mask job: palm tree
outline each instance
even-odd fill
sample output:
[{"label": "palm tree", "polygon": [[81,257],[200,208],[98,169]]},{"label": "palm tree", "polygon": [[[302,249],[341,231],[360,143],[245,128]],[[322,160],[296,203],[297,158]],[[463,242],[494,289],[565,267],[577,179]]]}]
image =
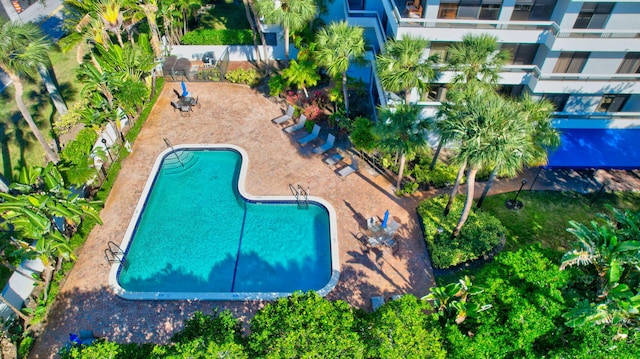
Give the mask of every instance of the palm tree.
[{"label": "palm tree", "polygon": [[314,0],[283,0],[279,1],[267,0],[256,0],[254,3],[258,14],[264,18],[266,22],[282,26],[284,30],[285,48],[285,66],[288,66],[289,58],[289,48],[291,32],[304,29],[315,17],[317,12],[317,8]]},{"label": "palm tree", "polygon": [[496,37],[491,35],[485,34],[476,35],[470,34],[463,36],[462,42],[456,43],[449,47],[447,52],[450,69],[459,73],[454,78],[454,83],[466,83],[472,80],[478,80],[490,84],[496,85],[500,77],[499,73],[502,67],[508,62],[511,57],[510,51],[501,50]]},{"label": "palm tree", "polygon": [[[491,86],[497,86],[501,68],[507,63],[512,55],[507,51],[501,50],[496,37],[486,34],[475,35],[468,34],[463,37],[463,42],[456,43],[449,47],[448,51],[449,69],[457,72],[453,82],[453,87],[473,81],[479,81]],[[437,149],[435,152],[430,168],[434,168],[442,147],[447,140],[441,136]]]},{"label": "palm tree", "polygon": [[393,109],[389,108],[380,108],[380,120],[374,128],[374,132],[379,136],[379,146],[383,149],[400,154],[400,162],[396,187],[400,191],[406,159],[406,155],[410,153],[414,153],[418,150],[423,149],[427,146],[426,133],[430,125],[430,121],[420,117],[421,108],[414,104],[400,104]]},{"label": "palm tree", "polygon": [[50,45],[47,39],[42,34],[38,27],[30,23],[20,24],[12,22],[7,22],[0,25],[0,60],[0,68],[5,71],[12,81],[15,91],[14,98],[23,118],[25,119],[35,137],[43,148],[48,159],[56,164],[59,160],[59,156],[51,148],[48,144],[44,136],[36,125],[23,100],[24,90],[22,79],[24,77],[34,78],[39,65],[49,65],[48,49]]},{"label": "palm tree", "polygon": [[481,196],[476,204],[477,208],[481,207],[493,183],[499,172],[504,176],[513,177],[525,166],[539,166],[546,165],[548,157],[548,151],[553,149],[559,145],[560,137],[559,133],[551,126],[551,115],[554,110],[554,106],[552,102],[543,99],[538,101],[532,99],[529,94],[525,94],[522,99],[516,100],[513,104],[520,108],[523,119],[528,126],[528,133],[527,140],[520,144],[520,147],[515,149],[512,154],[508,154],[503,158],[498,160],[495,164]]},{"label": "palm tree", "polygon": [[427,40],[420,38],[413,38],[409,35],[404,35],[401,40],[392,40],[387,42],[385,50],[376,58],[376,66],[382,87],[386,90],[393,92],[404,92],[406,104],[410,102],[411,89],[417,88],[420,95],[429,90],[429,83],[438,78],[438,72],[434,67],[438,62],[438,56],[434,55],[423,60],[422,55],[428,44]]},{"label": "palm tree", "polygon": [[289,67],[283,70],[282,73],[283,78],[287,80],[289,84],[293,84],[298,88],[302,88],[307,98],[309,97],[307,90],[307,86],[314,86],[317,84],[321,77],[318,71],[318,67],[311,57],[312,49],[302,49],[298,55],[298,61],[292,60]]},{"label": "palm tree", "polygon": [[502,161],[509,156],[513,156],[514,152],[528,139],[527,122],[523,119],[518,107],[510,103],[490,89],[481,92],[482,87],[469,86],[463,91],[466,100],[457,104],[461,109],[451,121],[452,130],[455,139],[459,141],[459,149],[456,155],[458,163],[464,163],[468,167],[466,200],[460,218],[451,236],[456,238],[467,219],[470,212],[474,194],[475,178],[479,169]]},{"label": "palm tree", "polygon": [[188,31],[188,23],[191,16],[195,10],[201,7],[202,3],[200,0],[178,0],[174,1],[177,10],[180,12],[182,20],[183,30],[182,35],[185,35]]},{"label": "palm tree", "polygon": [[347,86],[347,71],[351,61],[360,61],[365,53],[364,32],[363,28],[355,26],[349,26],[347,22],[335,22],[326,27],[320,29],[316,37],[317,50],[315,56],[319,64],[327,69],[327,72],[333,77],[342,76],[342,88],[345,104],[346,115],[349,116],[349,106]]},{"label": "palm tree", "polygon": [[140,9],[143,13],[146,19],[150,29],[151,41],[151,46],[154,52],[155,58],[162,58],[162,51],[160,39],[160,31],[157,24],[158,0],[145,0],[137,3],[133,6]]}]

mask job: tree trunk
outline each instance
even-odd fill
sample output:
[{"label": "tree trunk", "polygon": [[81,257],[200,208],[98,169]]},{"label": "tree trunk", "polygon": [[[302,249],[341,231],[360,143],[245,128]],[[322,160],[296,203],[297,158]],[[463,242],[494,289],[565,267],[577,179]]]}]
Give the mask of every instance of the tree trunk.
[{"label": "tree trunk", "polygon": [[476,166],[472,166],[469,171],[467,178],[467,193],[465,203],[458,223],[452,234],[452,239],[458,236],[470,213],[472,205],[474,193],[475,179],[478,169]]},{"label": "tree trunk", "polygon": [[430,170],[432,170],[434,169],[438,158],[442,148],[444,144],[444,140],[441,137],[437,148],[435,152],[430,166]]},{"label": "tree trunk", "polygon": [[402,182],[404,169],[405,165],[406,157],[404,152],[402,152],[400,157],[400,161],[398,177],[396,187],[396,188],[399,192],[401,189],[401,184]]},{"label": "tree trunk", "polygon": [[285,67],[288,67],[289,65],[289,48],[290,44],[289,33],[289,28],[287,27],[286,26],[284,30],[285,32],[284,36],[285,40]]},{"label": "tree trunk", "polygon": [[466,159],[462,165],[461,165],[459,170],[451,193],[447,204],[444,210],[444,217],[448,216],[449,213],[453,204],[456,194],[457,196],[459,186],[460,184],[466,168]]},{"label": "tree trunk", "polygon": [[66,105],[58,90],[56,83],[53,79],[49,70],[43,65],[39,65],[37,68],[48,92],[57,111],[61,116],[67,114],[68,110]]},{"label": "tree trunk", "polygon": [[494,181],[497,176],[498,170],[498,166],[495,166],[491,173],[487,182],[486,183],[480,198],[479,199],[476,205],[477,208],[481,208],[482,205]]},{"label": "tree trunk", "polygon": [[42,147],[48,159],[56,165],[60,160],[58,156],[49,146],[45,138],[38,128],[28,110],[22,98],[24,90],[23,85],[19,77],[12,73],[7,73],[13,82],[15,90],[15,101],[23,117],[29,126],[32,132]]},{"label": "tree trunk", "polygon": [[347,81],[347,76],[346,72],[343,72],[342,77],[342,83],[343,93],[345,105],[346,116],[349,117],[349,102],[348,98]]},{"label": "tree trunk", "polygon": [[410,104],[411,93],[411,89],[409,88],[410,89],[405,89],[405,102],[407,105]]},{"label": "tree trunk", "polygon": [[254,20],[253,20],[249,6],[248,0],[242,0],[245,10],[245,15],[252,31],[252,38],[254,45],[254,53],[256,54],[258,62],[262,62],[261,56],[260,55],[259,48],[257,40],[257,31]]},{"label": "tree trunk", "polygon": [[[268,75],[270,75],[271,71],[268,51],[266,43],[266,39],[263,32],[258,28],[257,30],[260,37],[263,49],[263,57],[266,69],[267,76]],[[258,19],[260,18],[257,13],[254,6],[253,5],[253,0],[248,0],[248,3],[252,13],[254,19]]]}]

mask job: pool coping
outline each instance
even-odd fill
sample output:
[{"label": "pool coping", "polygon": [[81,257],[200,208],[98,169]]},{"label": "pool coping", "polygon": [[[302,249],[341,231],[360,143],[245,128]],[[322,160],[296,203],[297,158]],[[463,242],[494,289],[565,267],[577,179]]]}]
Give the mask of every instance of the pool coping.
[{"label": "pool coping", "polygon": [[[119,248],[128,248],[133,233],[138,223],[150,191],[155,181],[159,168],[165,157],[175,150],[188,149],[230,149],[238,152],[242,158],[238,180],[238,193],[248,201],[259,201],[263,202],[276,201],[296,201],[296,196],[254,196],[245,191],[245,185],[248,168],[249,156],[243,148],[232,144],[180,144],[166,149],[159,154],[154,163]],[[197,300],[220,301],[267,300],[290,296],[294,292],[182,292],[178,293],[156,292],[137,292],[127,291],[119,285],[117,278],[118,272],[125,253],[118,253],[116,260],[112,263],[109,275],[109,285],[116,295],[128,300]],[[329,214],[331,259],[331,277],[325,286],[316,292],[321,296],[325,296],[337,285],[340,275],[340,268],[338,244],[337,215],[333,206],[321,197],[309,196],[308,201],[317,203],[325,207]]]}]

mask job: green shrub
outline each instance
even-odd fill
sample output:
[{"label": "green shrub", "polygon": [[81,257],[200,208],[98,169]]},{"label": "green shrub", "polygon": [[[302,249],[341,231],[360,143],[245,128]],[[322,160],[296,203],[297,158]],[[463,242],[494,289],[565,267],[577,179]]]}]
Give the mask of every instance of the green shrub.
[{"label": "green shrub", "polygon": [[315,124],[315,122],[311,120],[307,120],[304,125],[305,130],[310,133],[311,133]]},{"label": "green shrub", "polygon": [[216,311],[211,315],[205,315],[199,311],[195,312],[192,318],[187,320],[183,329],[172,337],[172,341],[176,343],[186,343],[195,339],[200,338],[206,341],[213,341],[219,344],[234,342],[241,343],[241,329],[239,321],[233,317],[231,313],[227,310],[220,312]]},{"label": "green shrub", "polygon": [[410,195],[414,193],[418,190],[419,186],[419,184],[415,182],[410,181],[406,181],[403,185],[402,189],[397,191],[396,190],[397,195]]},{"label": "green shrub", "polygon": [[86,158],[91,152],[93,146],[97,140],[98,134],[92,128],[83,128],[77,135],[75,139],[67,144],[62,150],[60,154],[61,158],[70,162],[77,164],[85,162]]},{"label": "green shrub", "polygon": [[371,121],[367,118],[363,117],[357,117],[353,122],[352,130],[350,136],[351,141],[356,148],[361,149],[367,151],[371,150],[375,147],[376,143],[376,139],[372,131],[373,125]]},{"label": "green shrub", "polygon": [[225,79],[233,83],[237,83],[246,84],[252,87],[258,84],[260,81],[261,76],[257,70],[253,69],[246,69],[240,68],[233,71],[229,72],[225,75]]},{"label": "green shrub", "polygon": [[499,244],[506,233],[506,230],[499,220],[491,215],[483,212],[477,213],[471,212],[467,221],[456,238],[452,239],[451,234],[457,223],[461,212],[463,204],[461,200],[456,199],[449,215],[444,217],[443,212],[448,199],[446,195],[422,201],[418,208],[418,212],[423,222],[425,238],[434,267],[439,268],[448,268],[480,257],[486,254]]},{"label": "green shrub", "polygon": [[198,80],[213,81],[221,81],[221,74],[219,69],[214,67],[215,68],[207,68],[196,73],[196,79]]},{"label": "green shrub", "polygon": [[268,86],[269,84],[269,92],[270,96],[275,97],[279,96],[286,88],[286,82],[283,77],[279,75],[275,75],[269,79]]},{"label": "green shrub", "polygon": [[233,30],[231,29],[223,30],[203,29],[201,30],[196,30],[186,33],[181,39],[181,43],[185,45],[253,45],[253,36],[252,31],[247,29],[241,30]]},{"label": "green shrub", "polygon": [[440,188],[454,183],[459,169],[458,167],[451,165],[446,165],[441,163],[437,163],[433,170],[429,170],[430,164],[428,161],[421,161],[421,163],[415,165],[412,171],[412,175],[418,183],[427,184]]}]

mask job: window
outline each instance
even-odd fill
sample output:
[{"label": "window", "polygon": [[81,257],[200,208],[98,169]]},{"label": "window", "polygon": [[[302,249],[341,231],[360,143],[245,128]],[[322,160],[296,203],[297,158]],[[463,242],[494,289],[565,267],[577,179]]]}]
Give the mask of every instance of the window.
[{"label": "window", "polygon": [[439,7],[438,16],[439,19],[450,19],[497,20],[499,15],[502,2],[502,0],[442,0]]},{"label": "window", "polygon": [[438,17],[440,19],[455,19],[456,17],[457,12],[458,8],[458,4],[456,3],[441,3],[439,8]]},{"label": "window", "polygon": [[603,29],[612,11],[614,3],[604,3],[588,2],[584,3],[573,27],[575,29]]},{"label": "window", "polygon": [[438,102],[442,102],[446,101],[446,98],[447,88],[445,84],[432,84],[429,91],[427,94],[427,101]]},{"label": "window", "polygon": [[534,59],[536,55],[539,45],[537,44],[502,44],[501,48],[507,50],[511,53],[512,59],[511,65],[529,65],[533,64]]},{"label": "window", "polygon": [[497,92],[502,95],[506,97],[514,98],[518,98],[522,93],[524,88],[524,85],[502,85],[498,90]]},{"label": "window", "polygon": [[620,112],[626,103],[629,98],[629,95],[604,95],[600,103],[594,112]]},{"label": "window", "polygon": [[431,42],[430,45],[430,49],[429,56],[436,55],[438,55],[439,59],[438,63],[443,63],[447,62],[447,54],[448,47],[452,44],[448,42]]},{"label": "window", "polygon": [[568,94],[546,94],[542,97],[550,101],[554,104],[555,111],[557,112],[561,112],[564,110],[565,106],[568,101],[570,95]]},{"label": "window", "polygon": [[268,46],[277,46],[277,33],[264,33],[265,39],[265,44]]},{"label": "window", "polygon": [[590,52],[562,52],[559,57],[555,67],[553,71],[555,73],[581,73],[585,65],[586,61],[589,56]]},{"label": "window", "polygon": [[640,73],[640,52],[634,52],[632,53],[627,53],[616,73],[625,73],[627,74]]},{"label": "window", "polygon": [[516,0],[511,19],[512,21],[533,20],[537,20],[546,21],[550,19],[552,13],[556,3],[556,0]]}]

